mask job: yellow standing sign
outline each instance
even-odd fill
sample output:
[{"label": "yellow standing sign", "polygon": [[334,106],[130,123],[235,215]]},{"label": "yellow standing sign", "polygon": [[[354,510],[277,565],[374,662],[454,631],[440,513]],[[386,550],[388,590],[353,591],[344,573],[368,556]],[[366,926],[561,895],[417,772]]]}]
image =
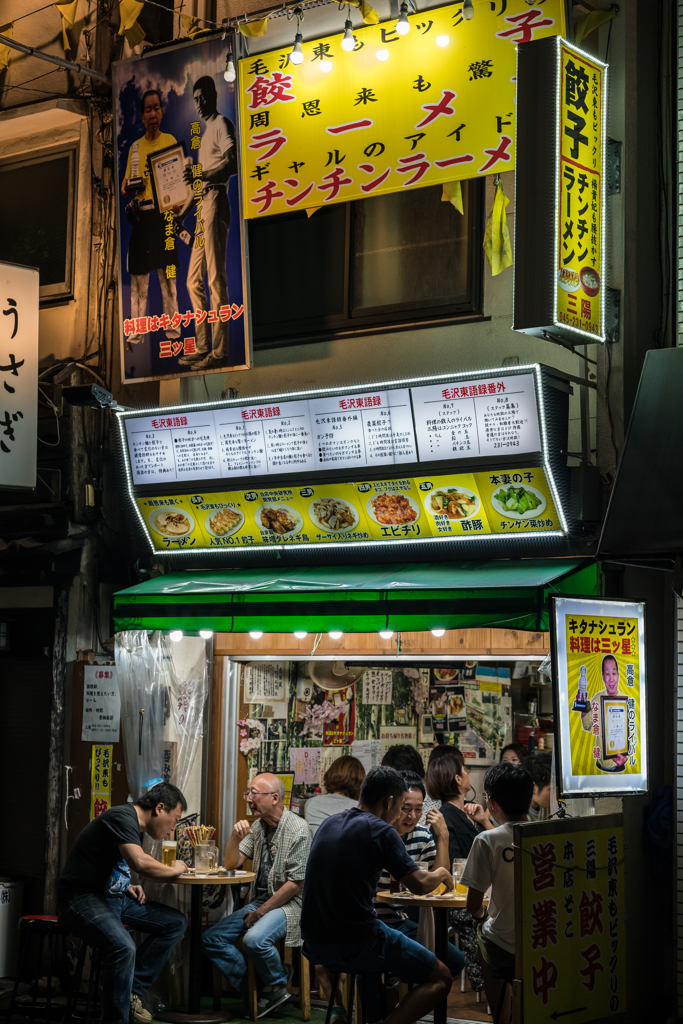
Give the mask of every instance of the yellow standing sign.
[{"label": "yellow standing sign", "polygon": [[352,50],[343,49],[341,26],[339,34],[301,44],[304,61],[295,65],[291,59],[292,45],[240,60],[239,77],[244,213],[246,218],[282,213],[514,169],[516,53],[517,44],[565,33],[564,0],[488,0],[475,3],[475,18],[464,20],[462,2],[409,14],[409,33],[400,35],[395,20],[356,30]]},{"label": "yellow standing sign", "polygon": [[556,292],[556,319],[559,324],[586,336],[587,340],[604,340],[604,300],[606,284],[604,277],[604,225],[603,220],[605,191],[604,168],[606,138],[605,117],[605,93],[607,66],[562,40],[559,48],[560,78],[558,134],[559,138],[559,161],[557,169]]},{"label": "yellow standing sign", "polygon": [[559,715],[559,739],[562,793],[567,797],[594,793],[631,793],[647,791],[647,751],[644,607],[641,603],[581,598],[553,598],[554,659]]},{"label": "yellow standing sign", "polygon": [[625,946],[625,878],[622,815],[607,815],[584,819],[565,819],[514,826],[516,976],[522,983],[515,1024],[547,1024],[548,1020],[567,1019],[576,1024],[622,1019],[626,1009]]}]

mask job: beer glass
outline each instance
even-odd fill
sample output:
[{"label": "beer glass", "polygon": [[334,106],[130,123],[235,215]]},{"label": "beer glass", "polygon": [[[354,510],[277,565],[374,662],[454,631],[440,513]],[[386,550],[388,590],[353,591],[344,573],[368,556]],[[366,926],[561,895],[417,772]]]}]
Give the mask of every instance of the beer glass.
[{"label": "beer glass", "polygon": [[452,863],[452,874],[455,884],[455,892],[458,894],[463,895],[467,894],[468,890],[466,886],[462,885],[460,881],[468,859],[459,858],[455,858]]},{"label": "beer glass", "polygon": [[162,864],[169,866],[171,865],[173,861],[177,859],[177,842],[174,840],[162,840]]},{"label": "beer glass", "polygon": [[218,853],[215,840],[209,840],[206,845],[209,847],[209,870],[216,870],[218,867]]},{"label": "beer glass", "polygon": [[195,873],[197,875],[204,875],[208,873],[210,860],[209,848],[208,844],[197,844],[194,849],[195,851],[194,859]]}]

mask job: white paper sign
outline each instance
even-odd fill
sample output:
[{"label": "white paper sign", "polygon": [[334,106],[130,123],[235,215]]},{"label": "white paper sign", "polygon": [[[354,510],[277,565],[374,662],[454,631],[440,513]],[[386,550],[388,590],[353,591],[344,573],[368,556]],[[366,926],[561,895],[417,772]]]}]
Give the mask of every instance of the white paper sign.
[{"label": "white paper sign", "polygon": [[392,700],[392,670],[385,670],[369,669],[364,673],[363,680],[363,704],[368,704],[372,705],[381,704],[391,704]]},{"label": "white paper sign", "polygon": [[105,666],[89,665],[84,667],[83,711],[81,740],[94,743],[119,743],[120,721],[120,698],[116,666]]},{"label": "white paper sign", "polygon": [[381,726],[381,752],[382,758],[390,747],[394,745],[405,744],[415,746],[417,729],[416,726]]},{"label": "white paper sign", "polygon": [[2,383],[0,389],[0,486],[11,488],[32,488],[36,486],[38,392],[38,346],[39,272],[35,269],[0,262],[0,379]]},{"label": "white paper sign", "polygon": [[267,662],[261,663],[255,662],[247,665],[245,669],[244,688],[244,699],[246,703],[278,702],[286,700],[286,683],[289,677],[289,662]]},{"label": "white paper sign", "polygon": [[365,769],[366,773],[372,768],[380,764],[381,760],[381,740],[372,739],[356,741],[351,746],[352,755],[361,761]]},{"label": "white paper sign", "polygon": [[290,748],[290,769],[295,772],[294,784],[306,784],[318,782],[318,765],[321,747],[309,747],[307,748]]}]

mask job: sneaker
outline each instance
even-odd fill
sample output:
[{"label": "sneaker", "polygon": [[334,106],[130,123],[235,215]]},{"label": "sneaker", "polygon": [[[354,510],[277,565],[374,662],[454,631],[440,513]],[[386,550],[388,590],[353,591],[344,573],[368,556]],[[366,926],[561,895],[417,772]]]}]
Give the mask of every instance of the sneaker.
[{"label": "sneaker", "polygon": [[267,997],[259,998],[257,1006],[257,1018],[261,1018],[285,1002],[290,998],[290,994],[287,990],[286,984],[281,986],[273,987]]},{"label": "sneaker", "polygon": [[131,1005],[131,1017],[133,1021],[141,1022],[139,1024],[149,1024],[152,1020],[152,1014],[147,1010],[143,1006],[141,998],[138,994],[132,992],[130,1001]]},{"label": "sneaker", "polygon": [[183,356],[179,359],[179,363],[183,365],[188,365],[205,360],[207,357],[207,353],[197,351]]},{"label": "sneaker", "polygon": [[195,364],[195,368],[198,370],[207,370],[223,368],[227,368],[227,361],[217,359],[212,355],[210,354],[199,363]]}]

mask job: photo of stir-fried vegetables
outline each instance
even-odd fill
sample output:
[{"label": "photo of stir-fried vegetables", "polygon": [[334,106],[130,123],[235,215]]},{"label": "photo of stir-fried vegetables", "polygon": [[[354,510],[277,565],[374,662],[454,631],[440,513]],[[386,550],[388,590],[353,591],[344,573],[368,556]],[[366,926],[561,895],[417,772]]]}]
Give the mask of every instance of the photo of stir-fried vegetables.
[{"label": "photo of stir-fried vegetables", "polygon": [[540,515],[545,508],[546,500],[542,493],[535,488],[527,486],[517,486],[511,485],[506,488],[502,487],[493,495],[494,506],[503,514],[511,518],[518,516],[528,518],[532,515]]}]

